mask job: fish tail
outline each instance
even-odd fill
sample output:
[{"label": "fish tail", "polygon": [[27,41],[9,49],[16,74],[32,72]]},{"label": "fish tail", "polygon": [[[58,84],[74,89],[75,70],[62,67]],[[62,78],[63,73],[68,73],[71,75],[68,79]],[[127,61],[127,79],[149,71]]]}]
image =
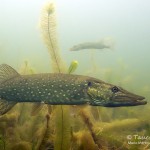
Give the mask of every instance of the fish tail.
[{"label": "fish tail", "polygon": [[108,49],[114,50],[115,44],[115,42],[113,38],[111,37],[106,37],[102,39],[101,42],[102,43],[104,43],[102,44],[106,47],[104,48],[110,48]]}]

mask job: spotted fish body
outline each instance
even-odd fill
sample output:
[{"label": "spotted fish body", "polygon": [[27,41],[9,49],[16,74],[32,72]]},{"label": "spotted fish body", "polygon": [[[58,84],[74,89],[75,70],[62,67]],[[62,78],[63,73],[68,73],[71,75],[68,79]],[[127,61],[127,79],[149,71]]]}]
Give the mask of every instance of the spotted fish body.
[{"label": "spotted fish body", "polygon": [[65,74],[37,74],[33,75],[28,75],[18,76],[6,82],[1,86],[0,90],[1,98],[7,99],[8,101],[25,102],[43,102],[47,104],[70,104],[68,105],[82,104],[86,102],[84,99],[86,99],[86,95],[84,90],[87,88],[87,82],[84,76],[84,78],[80,76]]},{"label": "spotted fish body", "polygon": [[47,104],[58,105],[77,105],[88,104],[94,106],[114,107],[123,106],[130,106],[143,105],[147,103],[146,101],[143,101],[144,97],[136,95],[125,90],[124,89],[102,81],[101,80],[90,77],[78,75],[65,74],[57,73],[59,74],[53,73],[40,74],[28,75],[21,75],[16,72],[13,68],[3,63],[0,67],[0,113],[1,115],[5,113],[11,109],[16,103],[21,102],[34,102],[39,103],[39,102]]}]

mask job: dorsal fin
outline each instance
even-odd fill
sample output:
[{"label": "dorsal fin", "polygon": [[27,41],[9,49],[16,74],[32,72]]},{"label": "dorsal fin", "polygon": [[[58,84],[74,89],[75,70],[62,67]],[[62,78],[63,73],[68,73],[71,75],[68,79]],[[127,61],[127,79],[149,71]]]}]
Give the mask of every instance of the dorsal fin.
[{"label": "dorsal fin", "polygon": [[11,67],[9,65],[5,64],[1,64],[0,67],[0,83],[4,82],[19,75],[19,73]]}]

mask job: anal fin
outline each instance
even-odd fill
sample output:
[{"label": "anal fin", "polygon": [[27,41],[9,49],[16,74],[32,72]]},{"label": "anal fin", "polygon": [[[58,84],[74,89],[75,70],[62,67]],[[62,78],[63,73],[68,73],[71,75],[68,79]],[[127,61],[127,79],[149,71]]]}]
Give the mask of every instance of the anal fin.
[{"label": "anal fin", "polygon": [[0,99],[0,115],[2,115],[8,112],[17,102],[9,101],[2,99]]}]

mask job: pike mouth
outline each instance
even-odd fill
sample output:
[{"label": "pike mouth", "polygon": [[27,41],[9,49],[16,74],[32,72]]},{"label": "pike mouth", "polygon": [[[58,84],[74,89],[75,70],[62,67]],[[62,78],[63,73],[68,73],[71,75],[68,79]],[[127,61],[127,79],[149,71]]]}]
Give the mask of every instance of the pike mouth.
[{"label": "pike mouth", "polygon": [[147,101],[143,99],[145,99],[146,98],[141,96],[136,100],[134,101],[135,105],[143,105],[147,104]]},{"label": "pike mouth", "polygon": [[137,95],[134,97],[125,97],[127,98],[123,97],[125,98],[124,101],[125,99],[123,106],[125,104],[127,106],[132,106],[143,105],[147,104],[147,100],[146,102],[145,97],[141,96],[137,96]]},{"label": "pike mouth", "polygon": [[113,99],[115,100],[109,103],[105,104],[105,107],[114,107],[129,106],[134,106],[143,105],[147,104],[147,102],[145,99],[144,101],[145,97],[139,96],[135,95],[137,96],[132,97],[134,96],[130,97],[132,96],[129,97],[129,96],[120,97],[120,96]]}]

